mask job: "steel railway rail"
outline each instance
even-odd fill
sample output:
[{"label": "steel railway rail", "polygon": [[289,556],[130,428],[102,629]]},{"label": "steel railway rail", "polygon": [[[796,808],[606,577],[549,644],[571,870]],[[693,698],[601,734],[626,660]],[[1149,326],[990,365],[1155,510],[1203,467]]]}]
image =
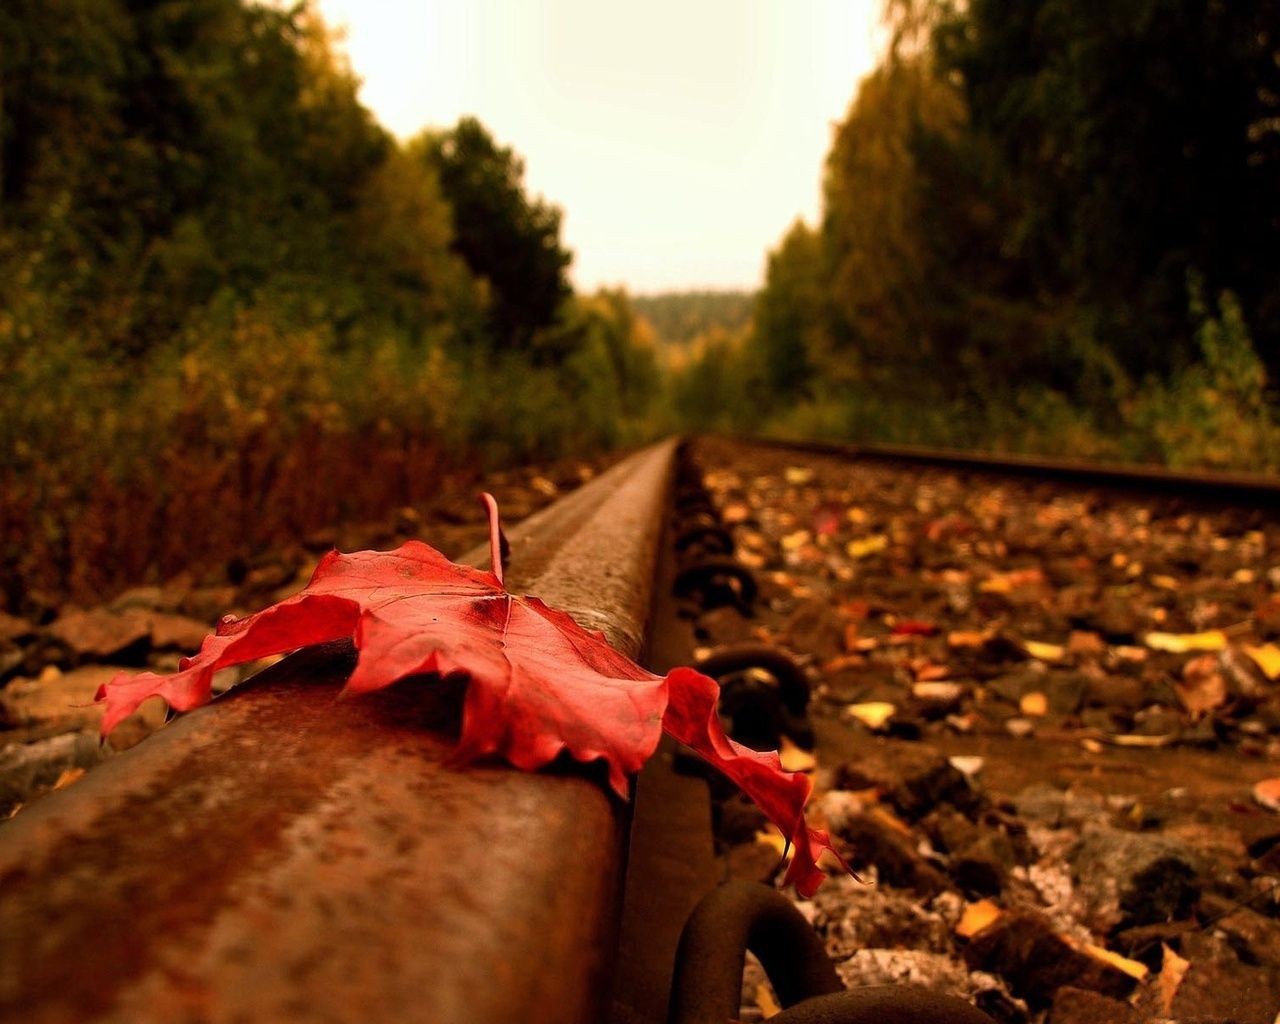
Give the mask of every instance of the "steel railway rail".
[{"label": "steel railway rail", "polygon": [[[75,786],[52,794],[0,829],[0,1020],[17,1022],[356,1021],[489,1024],[597,1021],[608,997],[623,867],[626,810],[582,771],[530,774],[495,765],[457,771],[442,767],[456,729],[459,702],[440,688],[404,687],[356,700],[332,699],[350,665],[349,650],[296,654],[211,705],[180,718],[139,746],[105,763]],[[512,531],[508,585],[562,607],[633,657],[642,646],[675,446],[669,441],[644,450]],[[488,554],[478,550],[464,560],[479,564]]]},{"label": "steel railway rail", "polygon": [[1249,473],[1202,470],[1180,471],[1151,466],[994,454],[917,446],[857,443],[842,444],[763,437],[727,437],[729,441],[855,460],[902,463],[1061,482],[1129,492],[1162,493],[1212,503],[1264,507],[1280,507],[1280,477]]}]

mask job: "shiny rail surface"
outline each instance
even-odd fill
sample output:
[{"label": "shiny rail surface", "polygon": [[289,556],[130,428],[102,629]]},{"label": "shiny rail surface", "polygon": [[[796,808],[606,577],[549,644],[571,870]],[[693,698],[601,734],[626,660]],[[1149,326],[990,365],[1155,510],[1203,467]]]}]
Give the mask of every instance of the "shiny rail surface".
[{"label": "shiny rail surface", "polygon": [[[398,1021],[437,1024],[560,1024],[597,1019],[607,991],[616,936],[626,810],[608,795],[600,779],[575,767],[530,775],[496,764],[457,770],[441,766],[456,736],[461,687],[403,684],[377,694],[341,701],[333,699],[351,665],[351,648],[339,645],[293,655],[214,703],[176,720],[136,748],[107,761],[80,782],[41,800],[0,829],[0,1021],[67,1022]],[[644,641],[656,557],[676,446],[671,440],[638,453],[512,531],[507,586],[563,608],[634,657]],[[479,550],[463,560],[480,565],[488,554]]]},{"label": "shiny rail surface", "polygon": [[739,436],[726,438],[735,442],[852,459],[898,462],[1075,483],[1112,489],[1162,493],[1213,502],[1271,507],[1280,505],[1280,477],[1249,473],[1202,470],[1178,471],[1151,466],[994,454],[914,446],[856,443],[845,444],[764,437]]}]

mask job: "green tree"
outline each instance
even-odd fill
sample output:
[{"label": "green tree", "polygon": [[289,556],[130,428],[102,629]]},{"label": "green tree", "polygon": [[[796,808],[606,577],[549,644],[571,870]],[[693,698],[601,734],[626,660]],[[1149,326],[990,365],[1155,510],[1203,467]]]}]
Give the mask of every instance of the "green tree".
[{"label": "green tree", "polygon": [[495,343],[501,348],[527,351],[543,361],[558,361],[566,355],[551,344],[545,330],[553,325],[561,305],[572,293],[566,275],[572,256],[560,243],[560,210],[540,198],[530,199],[523,187],[524,163],[510,147],[499,146],[478,119],[466,117],[448,132],[423,137],[417,148],[437,173],[443,193],[453,212],[454,234],[453,247],[475,276],[487,282],[491,292],[491,311]]},{"label": "green tree", "polygon": [[936,11],[933,41],[940,71],[960,81],[977,132],[994,142],[1016,183],[1020,206],[1002,243],[1027,260],[1034,276],[1030,286],[1096,309],[1099,334],[1132,373],[1168,372],[1195,354],[1185,312],[1187,272],[1199,272],[1211,294],[1229,288],[1237,294],[1260,350],[1273,370],[1280,367],[1280,205],[1280,2],[1225,3],[1214,0],[976,0],[963,4],[930,0]]},{"label": "green tree", "polygon": [[806,394],[813,376],[815,361],[826,355],[829,292],[821,236],[798,219],[768,258],[765,286],[757,297],[749,345],[760,365],[769,401],[793,402]]}]

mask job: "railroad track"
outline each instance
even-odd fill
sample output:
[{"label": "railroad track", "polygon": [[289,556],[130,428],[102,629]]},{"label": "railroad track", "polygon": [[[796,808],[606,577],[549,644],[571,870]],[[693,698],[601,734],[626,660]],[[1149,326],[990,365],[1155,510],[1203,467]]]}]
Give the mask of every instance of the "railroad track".
[{"label": "railroad track", "polygon": [[1085,485],[1136,494],[1170,494],[1217,504],[1250,504],[1266,507],[1280,506],[1280,477],[1242,472],[1201,470],[1181,471],[1152,466],[1013,455],[1003,455],[919,446],[860,443],[845,444],[769,438],[751,438],[743,443],[845,459],[915,466],[930,466],[998,475]]},{"label": "railroad track", "polygon": [[[31,1021],[395,1020],[466,1024],[599,1021],[630,1024],[663,1021],[675,985],[671,1020],[686,1024],[736,1009],[743,948],[759,948],[788,1009],[778,1021],[989,1021],[957,1001],[900,990],[845,994],[821,951],[785,942],[774,951],[765,919],[794,932],[796,919],[749,894],[726,907],[697,908],[718,880],[707,783],[684,772],[678,751],[665,745],[640,779],[632,806],[616,803],[589,771],[571,767],[532,775],[492,765],[456,771],[441,767],[457,729],[457,692],[404,688],[345,702],[331,700],[350,665],[350,651],[334,649],[296,654],[206,708],[190,713],[73,786],[44,798],[0,829],[0,1019]],[[691,467],[670,440],[638,453],[512,531],[508,586],[562,608],[656,671],[690,660],[689,607],[749,609],[755,598],[752,572],[733,560],[733,538]],[[1054,480],[1264,508],[1280,503],[1280,484],[1273,480],[974,457],[957,453],[753,441],[776,450]],[[808,678],[802,664],[757,645],[714,654],[706,669],[725,677],[762,663],[774,681],[763,729],[804,741]],[[713,922],[713,941],[679,937],[694,911]],[[746,694],[745,729],[760,701]],[[461,560],[481,565],[488,553],[479,549]]]}]

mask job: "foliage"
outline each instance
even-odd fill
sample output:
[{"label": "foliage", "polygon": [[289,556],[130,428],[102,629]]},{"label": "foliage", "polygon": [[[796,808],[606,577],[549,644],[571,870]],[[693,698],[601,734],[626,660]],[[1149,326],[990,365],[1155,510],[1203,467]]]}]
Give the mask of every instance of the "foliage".
[{"label": "foliage", "polygon": [[1192,315],[1200,322],[1195,337],[1200,359],[1184,367],[1166,383],[1153,383],[1132,397],[1125,414],[1139,436],[1149,438],[1150,454],[1173,467],[1229,467],[1243,464],[1259,468],[1280,469],[1280,416],[1266,398],[1267,373],[1253,346],[1239,302],[1231,292],[1221,293],[1216,317],[1205,307],[1199,282],[1192,281]]},{"label": "foliage", "polygon": [[679,349],[689,347],[700,337],[717,328],[732,333],[740,331],[750,323],[754,298],[752,292],[728,290],[689,290],[634,296],[631,301],[637,314],[647,320],[658,344],[665,347]]},{"label": "foliage", "polygon": [[523,163],[510,147],[500,147],[477,119],[465,116],[448,132],[424,135],[412,149],[438,176],[443,193],[453,212],[454,234],[453,247],[477,278],[486,282],[492,297],[493,340],[499,347],[516,350],[527,349],[543,361],[560,361],[567,353],[546,346],[547,334],[538,339],[538,332],[551,326],[570,291],[566,273],[572,256],[559,245],[561,211],[540,199],[532,200],[523,192]]},{"label": "foliage", "polygon": [[[891,43],[879,66],[863,80],[835,134],[825,166],[822,221],[817,230],[793,226],[770,257],[768,278],[740,343],[702,347],[673,380],[673,407],[691,423],[796,434],[1261,469],[1277,465],[1274,396],[1264,384],[1280,370],[1280,192],[1273,187],[1280,150],[1280,13],[1273,2],[1240,6],[1200,0],[1128,0],[1103,6],[1080,0],[885,0]],[[1221,296],[1217,314],[1206,312],[1201,294]]]},{"label": "foliage", "polygon": [[1186,334],[1184,280],[1189,269],[1202,275],[1209,290],[1234,289],[1272,370],[1280,368],[1280,310],[1275,258],[1280,239],[1280,194],[1275,187],[1280,148],[1280,3],[1225,4],[1207,0],[1129,0],[1101,5],[1084,0],[976,0],[964,5],[936,2],[940,12],[932,39],[942,75],[958,75],[978,136],[992,144],[1018,185],[1019,207],[1003,240],[1028,261],[1032,286],[1075,297],[1097,309],[1108,346],[1131,373],[1167,372],[1192,350]]},{"label": "foliage", "polygon": [[814,363],[828,353],[829,297],[826,292],[825,265],[820,236],[798,219],[768,258],[765,287],[757,297],[753,318],[750,345],[759,362],[762,379],[769,382],[769,394],[783,404],[799,399],[809,391],[815,371]]},{"label": "foliage", "polygon": [[[172,0],[144,5],[118,0],[21,0],[0,10],[0,380],[0,600],[16,608],[39,593],[101,599],[110,588],[206,563],[326,525],[422,500],[442,471],[628,443],[644,431],[657,374],[623,297],[579,302],[567,293],[557,210],[522,193],[519,158],[470,121],[447,133],[468,156],[448,168],[484,172],[464,214],[455,208],[425,139],[399,146],[358,102],[355,79],[314,10],[225,0]],[[470,265],[462,233],[490,241],[483,273]]]}]

